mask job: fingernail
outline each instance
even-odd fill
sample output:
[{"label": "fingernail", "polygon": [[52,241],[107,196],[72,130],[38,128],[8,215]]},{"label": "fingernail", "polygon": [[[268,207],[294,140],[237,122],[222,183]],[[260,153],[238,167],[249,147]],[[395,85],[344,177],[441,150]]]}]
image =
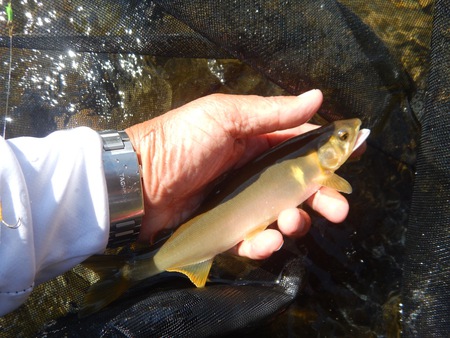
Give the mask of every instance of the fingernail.
[{"label": "fingernail", "polygon": [[284,240],[281,244],[275,251],[279,251],[283,246],[284,244]]},{"label": "fingernail", "polygon": [[311,89],[313,90],[309,90],[297,96],[297,97],[301,97],[306,96],[313,94],[315,95],[316,92],[321,90],[317,89]]}]

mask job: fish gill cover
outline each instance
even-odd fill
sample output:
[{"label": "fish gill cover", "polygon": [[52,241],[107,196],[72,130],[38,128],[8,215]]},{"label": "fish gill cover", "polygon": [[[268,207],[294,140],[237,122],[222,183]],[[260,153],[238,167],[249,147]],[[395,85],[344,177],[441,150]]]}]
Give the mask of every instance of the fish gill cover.
[{"label": "fish gill cover", "polygon": [[[306,288],[289,310],[270,326],[254,335],[351,336],[371,335],[376,336],[396,335],[402,333],[401,304],[405,304],[403,311],[404,334],[414,336],[431,329],[430,316],[443,324],[434,326],[434,330],[448,330],[448,311],[442,311],[450,303],[444,294],[449,272],[444,258],[448,256],[448,187],[447,134],[448,96],[448,42],[449,10],[445,1],[419,0],[390,0],[214,1],[142,1],[98,0],[50,1],[12,1],[12,32],[6,12],[0,15],[0,101],[0,107],[5,107],[9,85],[10,91],[6,125],[7,137],[46,135],[54,130],[86,125],[98,130],[112,128],[119,129],[163,113],[195,98],[214,92],[269,95],[296,94],[314,88],[321,88],[325,95],[324,104],[316,120],[320,122],[346,117],[360,117],[364,127],[373,129],[368,150],[360,162],[348,166],[340,172],[352,183],[355,192],[349,198],[351,210],[344,224],[334,225],[314,214],[314,227],[306,237],[295,242],[297,249],[307,254],[305,264],[309,273]],[[18,310],[0,319],[0,334],[29,336],[47,321],[77,310],[84,293],[94,278],[81,266],[38,287],[27,303]],[[410,209],[418,141],[421,145],[412,209]],[[429,57],[433,15],[434,29],[431,64]],[[431,270],[417,268],[418,263],[429,266]],[[422,235],[431,237],[423,242],[416,240]],[[421,278],[431,271],[432,279]],[[409,216],[412,226],[406,233]],[[419,140],[420,123],[424,132]],[[46,313],[39,309],[52,309]]]}]

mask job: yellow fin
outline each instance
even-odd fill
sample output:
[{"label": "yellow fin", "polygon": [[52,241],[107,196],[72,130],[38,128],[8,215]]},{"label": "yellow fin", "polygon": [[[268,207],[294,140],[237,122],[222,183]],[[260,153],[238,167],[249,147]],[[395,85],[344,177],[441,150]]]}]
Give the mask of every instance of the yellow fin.
[{"label": "yellow fin", "polygon": [[247,240],[251,239],[252,238],[259,233],[263,231],[267,228],[268,224],[266,224],[264,225],[258,226],[257,228],[253,230],[246,234],[244,239]]},{"label": "yellow fin", "polygon": [[204,287],[213,261],[213,258],[205,261],[198,263],[181,267],[167,269],[167,271],[172,272],[178,272],[183,274],[187,276],[196,287]]},{"label": "yellow fin", "polygon": [[343,178],[335,174],[332,175],[319,183],[323,186],[324,186],[337,190],[337,191],[349,194],[352,193],[352,188],[349,182],[348,182]]}]

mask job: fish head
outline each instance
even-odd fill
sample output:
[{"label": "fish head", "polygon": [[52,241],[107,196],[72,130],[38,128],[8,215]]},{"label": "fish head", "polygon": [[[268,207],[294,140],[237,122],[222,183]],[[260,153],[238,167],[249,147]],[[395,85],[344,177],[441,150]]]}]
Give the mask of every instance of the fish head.
[{"label": "fish head", "polygon": [[323,170],[330,171],[335,171],[346,161],[353,151],[358,136],[361,120],[357,118],[337,121],[331,123],[332,127],[323,142],[320,143],[318,150],[318,156],[319,162]]}]

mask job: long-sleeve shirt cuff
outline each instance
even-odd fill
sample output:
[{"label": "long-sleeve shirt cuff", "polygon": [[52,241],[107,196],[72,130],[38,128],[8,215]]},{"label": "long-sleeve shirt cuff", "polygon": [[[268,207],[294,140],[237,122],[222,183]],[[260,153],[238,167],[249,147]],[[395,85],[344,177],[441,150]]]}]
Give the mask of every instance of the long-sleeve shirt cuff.
[{"label": "long-sleeve shirt cuff", "polygon": [[93,254],[100,253],[105,249],[108,240],[109,226],[108,198],[102,162],[102,142],[100,136],[94,131],[85,127],[55,132],[44,138],[24,137],[6,140],[0,137],[0,198],[3,222],[14,225],[20,218],[20,225],[15,229],[9,228],[4,224],[0,224],[0,316],[19,306],[28,296],[36,285],[63,273]]}]

